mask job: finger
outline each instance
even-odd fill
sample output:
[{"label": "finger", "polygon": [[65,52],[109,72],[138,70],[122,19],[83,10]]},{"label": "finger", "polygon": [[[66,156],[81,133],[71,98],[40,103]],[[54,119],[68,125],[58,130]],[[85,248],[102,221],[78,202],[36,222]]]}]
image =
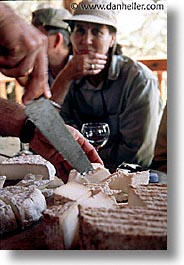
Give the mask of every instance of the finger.
[{"label": "finger", "polygon": [[59,167],[55,167],[56,169],[56,174],[58,178],[63,179],[61,180],[65,183],[63,184],[66,184],[68,180],[68,174],[65,169],[64,166],[63,168],[61,163],[60,165],[57,166]]},{"label": "finger", "polygon": [[95,75],[99,74],[102,70],[103,69],[100,69],[96,70],[87,70],[86,74],[87,72],[87,75]]},{"label": "finger", "polygon": [[19,77],[25,76],[30,72],[30,68],[31,70],[36,57],[36,54],[31,54],[33,55],[29,55],[21,60],[18,64],[11,66],[5,67],[7,66],[3,67],[5,68],[1,67],[1,71],[4,75],[16,78]]},{"label": "finger", "polygon": [[96,59],[105,60],[106,61],[108,57],[106,56],[108,55],[98,53],[90,52],[89,51],[88,57],[91,59]]},{"label": "finger", "polygon": [[[30,33],[29,36],[28,41],[25,36],[21,36],[23,37],[17,41],[19,42],[17,44],[15,39],[15,46],[12,45],[12,43],[8,45],[7,53],[4,54],[4,56],[0,56],[0,65],[2,70],[3,68],[3,73],[12,77],[16,77],[25,76],[27,72],[31,69],[32,69],[38,52],[39,47],[41,48],[41,39],[43,42],[42,37],[38,38],[40,42],[38,42],[39,46],[36,45],[35,40],[34,42],[34,37],[31,38]],[[5,61],[4,66],[2,65],[3,63],[3,58]],[[25,47],[23,48],[20,47]]]},{"label": "finger", "polygon": [[85,71],[86,75],[96,75],[101,72],[104,68],[105,67],[99,67],[99,69],[90,69]]},{"label": "finger", "polygon": [[39,79],[39,82],[42,82],[42,79],[45,85],[41,88],[43,88],[43,93],[46,98],[50,98],[51,97],[51,93],[50,89],[48,85],[48,64],[47,47],[47,43],[46,41],[44,48],[45,48],[44,50],[42,46],[41,48],[41,52],[39,53],[35,62],[35,65],[33,71],[33,77]]},{"label": "finger", "polygon": [[79,131],[68,125],[66,125],[66,126],[70,132],[73,136],[74,138],[79,144],[82,148],[83,150],[87,155],[90,161],[95,163],[99,163],[103,164],[103,161],[102,161],[94,147],[90,144],[88,140],[84,138],[84,137]]},{"label": "finger", "polygon": [[92,61],[88,62],[88,64],[86,72],[89,75],[94,75],[99,73],[104,69],[106,65],[106,61],[100,60],[90,60]]},{"label": "finger", "polygon": [[5,41],[5,48],[4,46],[0,46],[0,67],[4,68],[5,69],[14,68],[25,56],[25,52],[20,52],[20,47],[19,43],[17,46],[16,39],[14,45],[9,41],[9,43],[6,43]]},{"label": "finger", "polygon": [[31,100],[35,98],[37,98],[43,94],[46,98],[50,98],[51,96],[50,87],[49,89],[48,80],[48,71],[47,73],[48,67],[47,58],[44,53],[39,53],[35,61],[35,64],[32,72],[28,82],[25,88],[26,88],[25,93],[23,97],[23,103],[25,104]]},{"label": "finger", "polygon": [[107,61],[107,60],[94,59],[92,60],[88,63],[93,64],[96,66],[97,69],[99,65],[99,67],[102,66],[106,65]]},{"label": "finger", "polygon": [[98,154],[96,150],[89,142],[89,141],[84,138],[81,138],[81,137],[77,139],[77,141],[81,146],[83,150],[86,154],[91,162],[94,163],[98,163],[103,164],[103,162]]},{"label": "finger", "polygon": [[64,183],[67,183],[69,175],[70,170],[72,169],[67,163],[63,164],[64,163],[58,163],[56,166],[55,164],[56,174]]}]

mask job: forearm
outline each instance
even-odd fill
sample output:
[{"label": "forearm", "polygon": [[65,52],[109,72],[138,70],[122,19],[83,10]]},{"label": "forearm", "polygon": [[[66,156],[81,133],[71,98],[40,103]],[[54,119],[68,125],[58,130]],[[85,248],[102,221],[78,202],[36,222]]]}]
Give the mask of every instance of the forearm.
[{"label": "forearm", "polygon": [[[99,73],[104,67],[106,63],[106,57],[105,55],[97,54],[92,54],[92,60],[89,56],[89,54],[81,55],[77,55],[75,54],[68,62],[65,66],[60,72],[57,76],[51,89],[52,91],[52,99],[60,104],[62,104],[64,100],[69,88],[72,81],[75,80],[79,79],[84,76],[91,75],[95,75]],[[90,66],[89,59],[92,64],[93,64],[93,62],[97,60],[98,58],[99,65],[99,69],[92,69],[94,70],[89,69],[89,64]]]},{"label": "forearm", "polygon": [[64,120],[66,124],[67,124],[79,130],[80,131],[79,121],[76,115],[76,105],[73,99],[72,92],[73,88],[71,85],[71,89],[68,93],[60,111],[60,114]]},{"label": "forearm", "polygon": [[0,135],[3,136],[10,136],[19,137],[20,135],[21,130],[26,119],[26,116],[24,112],[24,107],[18,103],[12,102],[9,101],[1,98],[0,101]]},{"label": "forearm", "polygon": [[53,84],[51,89],[52,93],[52,100],[60,104],[63,104],[65,98],[71,83],[71,82],[70,78],[66,78],[65,71],[66,70],[62,70],[56,78]]}]

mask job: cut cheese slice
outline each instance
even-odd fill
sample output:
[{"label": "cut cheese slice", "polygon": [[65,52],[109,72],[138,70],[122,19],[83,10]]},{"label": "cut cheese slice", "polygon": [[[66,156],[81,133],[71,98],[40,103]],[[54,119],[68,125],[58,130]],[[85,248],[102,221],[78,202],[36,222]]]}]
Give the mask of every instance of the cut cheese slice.
[{"label": "cut cheese slice", "polygon": [[141,185],[148,185],[149,183],[149,172],[147,171],[132,173],[126,173],[119,171],[117,171],[108,178],[104,183],[105,186],[108,186],[112,193],[117,194],[120,192],[124,192],[124,193],[128,194],[129,186],[131,185],[135,187]]},{"label": "cut cheese slice", "polygon": [[23,155],[21,156],[15,157],[5,160],[0,163],[0,175],[2,175],[6,176],[7,180],[14,180],[23,179],[24,176],[30,173],[37,175],[42,175],[44,179],[48,179],[53,180],[56,173],[55,167],[48,161],[39,155]]},{"label": "cut cheese slice", "polygon": [[81,199],[90,197],[91,193],[90,189],[81,184],[74,182],[68,182],[68,183],[59,187],[55,189],[54,194],[54,199],[55,203],[60,204],[65,204],[66,202],[75,201],[81,200]]},{"label": "cut cheese slice", "polygon": [[44,211],[44,228],[45,240],[48,247],[52,250],[67,249],[71,249],[76,247],[78,239],[78,204],[75,202],[68,202],[64,205],[55,205],[48,208]]},{"label": "cut cheese slice", "polygon": [[147,186],[141,185],[136,187],[136,188],[132,186],[130,187],[128,195],[128,202],[129,206],[135,206],[135,207],[139,206],[160,211],[167,211],[167,186],[168,185],[159,183],[157,184],[151,184]]},{"label": "cut cheese slice", "polygon": [[114,201],[110,199],[108,195],[104,194],[99,188],[91,190],[91,188],[78,183],[72,182],[68,182],[68,183],[56,189],[54,196],[55,206],[48,208],[44,213],[44,220],[46,235],[45,233],[46,242],[50,249],[70,249],[77,248],[78,241],[79,237],[79,232],[78,225],[79,227],[79,222],[78,218],[79,212],[78,206],[81,205],[84,207],[100,207],[109,208],[116,207]]},{"label": "cut cheese slice", "polygon": [[92,163],[94,170],[83,176],[78,172],[74,169],[71,170],[69,176],[68,182],[75,182],[83,184],[86,183],[94,183],[98,184],[101,181],[105,179],[109,176],[110,176],[110,173],[108,169],[104,168],[104,166],[99,163]]}]

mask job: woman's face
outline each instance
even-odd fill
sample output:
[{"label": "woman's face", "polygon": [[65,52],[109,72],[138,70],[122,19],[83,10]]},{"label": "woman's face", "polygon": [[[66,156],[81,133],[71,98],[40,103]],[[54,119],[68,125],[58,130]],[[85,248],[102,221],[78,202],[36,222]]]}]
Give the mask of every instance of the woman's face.
[{"label": "woman's face", "polygon": [[115,34],[113,34],[109,32],[109,28],[105,25],[98,24],[94,23],[82,22],[75,22],[74,30],[73,31],[71,35],[71,41],[73,46],[73,50],[74,54],[87,54],[90,52],[98,53],[107,55],[109,48],[113,46],[115,39]]}]

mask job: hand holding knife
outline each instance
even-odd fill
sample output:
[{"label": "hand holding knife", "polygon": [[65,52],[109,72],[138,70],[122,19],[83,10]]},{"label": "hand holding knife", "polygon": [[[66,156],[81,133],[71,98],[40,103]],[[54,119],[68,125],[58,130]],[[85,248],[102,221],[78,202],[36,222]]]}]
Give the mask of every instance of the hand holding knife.
[{"label": "hand holding knife", "polygon": [[70,165],[83,175],[93,170],[93,167],[86,155],[78,143],[74,139],[70,132],[66,127],[64,121],[50,101],[42,97],[41,98],[34,100],[27,105],[25,109],[27,115],[33,122],[37,127],[62,156],[65,158]]}]

